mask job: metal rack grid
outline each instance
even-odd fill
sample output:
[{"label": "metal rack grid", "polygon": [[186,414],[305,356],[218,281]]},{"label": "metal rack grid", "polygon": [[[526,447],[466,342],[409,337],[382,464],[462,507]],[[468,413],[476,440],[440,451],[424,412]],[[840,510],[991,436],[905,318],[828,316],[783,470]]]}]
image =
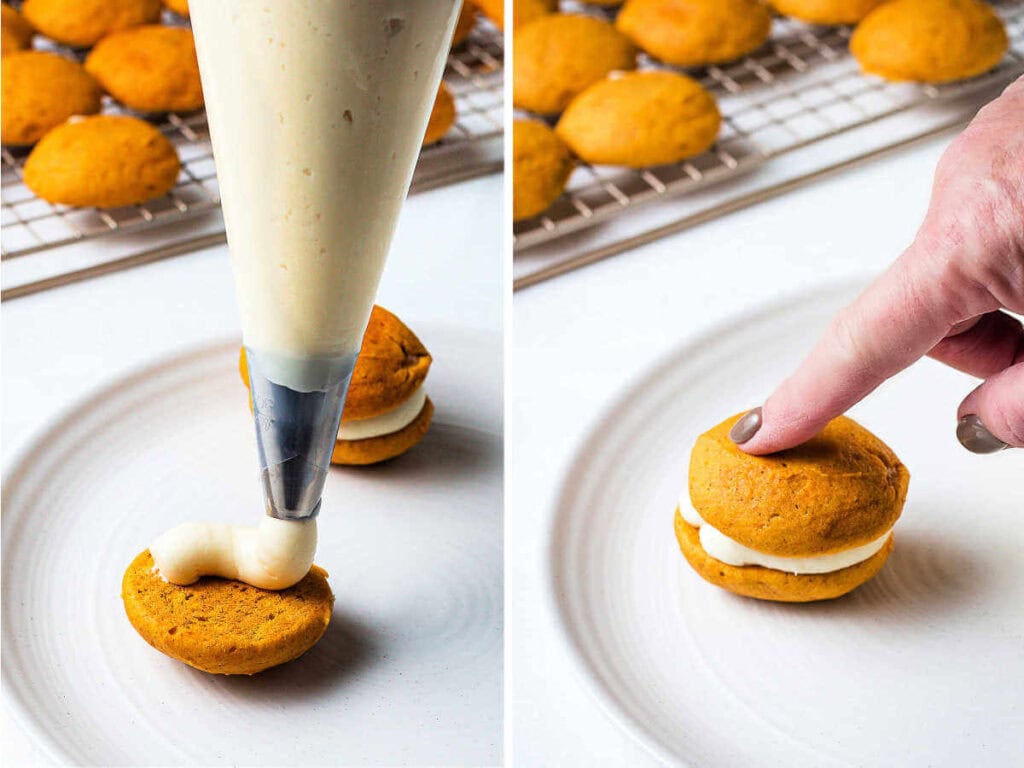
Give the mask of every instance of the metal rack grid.
[{"label": "metal rack grid", "polygon": [[[220,201],[205,113],[201,111],[187,114],[166,114],[157,125],[176,147],[182,166],[176,186],[165,196],[143,204],[108,210],[53,205],[36,197],[23,183],[21,172],[29,150],[3,147],[0,181],[0,225],[4,229],[0,251],[4,260],[28,255],[76,242],[120,232],[138,231],[194,218],[219,208]],[[456,102],[456,122],[443,140],[422,150],[412,188],[417,191],[500,170],[503,123],[503,42],[501,32],[481,16],[469,39],[450,54],[444,79]],[[103,112],[110,113],[126,112],[106,97]],[[172,255],[188,249],[183,247],[161,248],[161,255]],[[209,244],[212,238],[206,234],[196,246]]]},{"label": "metal rack grid", "polygon": [[[1005,21],[1011,48],[997,69],[973,80],[939,86],[889,82],[862,74],[847,48],[851,29],[814,27],[790,19],[776,18],[772,39],[754,54],[727,66],[712,66],[690,73],[715,95],[724,118],[717,142],[708,152],[678,164],[638,170],[580,164],[570,179],[565,193],[545,213],[514,225],[514,246],[517,254],[621,216],[648,203],[682,194],[718,181],[739,176],[779,156],[928,103],[960,97],[1008,80],[1024,70],[1024,3],[995,0],[993,4]],[[558,268],[543,276],[516,280],[518,288],[568,270]],[[640,68],[669,67],[642,56]],[[597,259],[585,256],[574,259],[580,265]],[[865,147],[865,153],[878,151],[879,147]],[[606,246],[604,256],[618,252]]]}]

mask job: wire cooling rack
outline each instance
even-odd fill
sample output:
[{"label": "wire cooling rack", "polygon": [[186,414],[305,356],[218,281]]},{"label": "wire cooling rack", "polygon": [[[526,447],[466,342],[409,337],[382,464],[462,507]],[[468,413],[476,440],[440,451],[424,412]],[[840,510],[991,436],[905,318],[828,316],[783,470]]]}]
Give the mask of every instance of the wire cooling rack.
[{"label": "wire cooling rack", "polygon": [[[565,193],[545,213],[514,225],[515,285],[518,289],[623,250],[639,242],[635,233],[627,241],[603,243],[599,250],[578,252],[569,247],[561,254],[532,260],[541,266],[531,265],[527,256],[541,246],[554,253],[560,239],[626,216],[657,201],[672,198],[675,222],[683,222],[696,213],[677,197],[717,182],[743,175],[780,156],[895,115],[938,102],[946,102],[1005,83],[1024,70],[1024,2],[993,2],[1006,24],[1011,48],[995,70],[973,80],[939,86],[889,82],[862,74],[848,50],[850,28],[813,27],[790,19],[775,18],[772,38],[764,47],[736,63],[689,72],[715,95],[724,118],[716,145],[704,154],[678,164],[638,170],[581,164],[571,176]],[[877,153],[887,140],[863,145],[863,155]],[[665,67],[658,62],[641,57],[640,68]],[[721,213],[731,209],[729,199],[717,203]],[[710,219],[716,212],[701,211],[699,221]],[[958,118],[964,121],[973,113],[969,110]],[[666,233],[674,228],[660,224]]]},{"label": "wire cooling rack", "polygon": [[[105,210],[54,205],[38,198],[23,184],[21,173],[28,151],[3,147],[2,154],[2,177],[0,225],[3,230],[0,248],[4,260],[36,254],[63,245],[122,232],[135,232],[191,219],[218,209],[220,202],[205,112],[166,115],[157,125],[175,145],[183,165],[177,184],[167,195],[141,205]],[[441,141],[422,150],[412,185],[413,192],[500,170],[502,163],[503,99],[503,44],[501,32],[481,16],[468,40],[450,54],[444,79],[456,102],[456,123]],[[188,251],[182,242],[161,246],[159,253],[137,253],[117,263],[137,262]],[[224,240],[222,231],[196,238],[194,247]],[[111,113],[122,111],[108,99],[102,111]],[[14,296],[5,288],[4,297]],[[60,282],[60,275],[50,280]]]}]

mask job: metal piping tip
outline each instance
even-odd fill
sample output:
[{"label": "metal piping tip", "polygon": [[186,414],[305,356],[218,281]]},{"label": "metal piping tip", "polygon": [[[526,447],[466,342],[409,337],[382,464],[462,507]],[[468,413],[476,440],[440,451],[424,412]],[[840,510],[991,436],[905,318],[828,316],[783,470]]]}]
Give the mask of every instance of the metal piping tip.
[{"label": "metal piping tip", "polygon": [[261,478],[268,515],[279,519],[300,520],[314,518],[318,513],[355,359],[341,365],[332,365],[331,381],[319,381],[316,388],[305,391],[271,381],[266,375],[258,355],[247,349],[251,401],[256,432]]}]

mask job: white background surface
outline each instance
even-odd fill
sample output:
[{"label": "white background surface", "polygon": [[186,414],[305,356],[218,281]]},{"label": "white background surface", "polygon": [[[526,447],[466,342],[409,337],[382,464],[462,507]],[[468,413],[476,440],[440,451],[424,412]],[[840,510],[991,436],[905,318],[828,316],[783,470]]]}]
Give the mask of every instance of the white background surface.
[{"label": "white background surface", "polygon": [[[3,457],[5,470],[23,447],[56,416],[95,389],[131,371],[213,339],[220,339],[237,332],[238,324],[226,248],[220,247],[4,303],[2,307],[3,393]],[[399,314],[414,330],[418,322],[500,331],[502,325],[500,236],[501,212],[495,203],[501,196],[501,176],[492,176],[411,197],[404,209],[377,301]],[[40,764],[43,756],[9,718],[5,707],[3,737],[6,765]]]},{"label": "white background surface", "polygon": [[[586,432],[617,395],[667,353],[717,323],[810,286],[879,272],[909,243],[926,208],[934,164],[951,138],[950,134],[828,178],[771,201],[515,294],[514,337],[507,364],[511,373],[506,431],[509,473],[506,479],[506,579],[508,668],[512,671],[515,757],[518,765],[651,766],[657,762],[606,717],[577,677],[555,635],[544,565],[545,547],[556,497],[566,470]],[[948,431],[953,434],[957,402],[949,402]],[[972,385],[965,379],[964,395]]]}]

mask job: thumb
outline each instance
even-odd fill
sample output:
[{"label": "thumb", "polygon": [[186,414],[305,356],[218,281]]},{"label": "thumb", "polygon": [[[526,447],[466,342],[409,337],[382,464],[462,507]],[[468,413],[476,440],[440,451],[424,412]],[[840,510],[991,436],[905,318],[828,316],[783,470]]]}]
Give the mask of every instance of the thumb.
[{"label": "thumb", "polygon": [[958,409],[957,437],[966,449],[975,453],[992,453],[1008,447],[1024,447],[1024,361],[1011,366],[990,377],[967,396]]}]

